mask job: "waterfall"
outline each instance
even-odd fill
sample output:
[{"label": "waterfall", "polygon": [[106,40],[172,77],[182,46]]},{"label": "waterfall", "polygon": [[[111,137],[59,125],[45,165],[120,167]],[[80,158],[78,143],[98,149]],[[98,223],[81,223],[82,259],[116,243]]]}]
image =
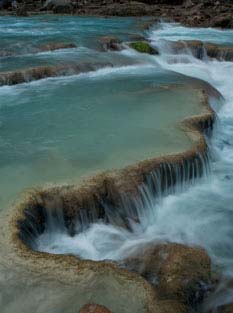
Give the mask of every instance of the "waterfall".
[{"label": "waterfall", "polygon": [[[222,41],[221,32],[217,30],[190,30],[175,24],[161,24],[160,28],[149,32],[149,38],[160,52],[159,56],[153,56],[152,64],[158,64],[165,69],[183,74],[187,76],[201,79],[214,86],[224,96],[224,104],[218,112],[218,126],[212,137],[209,136],[212,124],[207,125],[206,130],[207,141],[209,148],[208,153],[198,156],[190,161],[183,160],[181,164],[164,163],[157,169],[151,172],[140,187],[138,196],[121,195],[120,204],[116,207],[112,207],[110,203],[103,200],[102,205],[104,213],[100,216],[93,206],[91,215],[84,209],[80,210],[73,226],[72,232],[57,225],[64,225],[64,216],[58,214],[47,216],[48,221],[43,232],[36,238],[35,249],[52,253],[74,254],[86,259],[120,261],[136,251],[143,245],[150,243],[173,242],[202,246],[207,250],[213,261],[214,266],[222,268],[223,278],[219,288],[211,299],[207,301],[206,308],[230,302],[233,298],[233,291],[227,287],[228,283],[233,277],[233,227],[232,191],[233,185],[233,127],[233,108],[233,93],[232,89],[233,63],[211,59],[204,52],[200,60],[196,58],[187,47],[181,54],[173,52],[166,40],[196,39],[196,37],[203,39],[213,37],[217,43]],[[61,222],[53,223],[54,218]]]}]

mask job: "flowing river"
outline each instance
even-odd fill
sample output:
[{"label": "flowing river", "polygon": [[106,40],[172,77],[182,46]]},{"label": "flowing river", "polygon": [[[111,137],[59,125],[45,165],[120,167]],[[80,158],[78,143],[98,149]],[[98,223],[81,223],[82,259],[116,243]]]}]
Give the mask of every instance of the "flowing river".
[{"label": "flowing river", "polygon": [[[192,29],[173,24],[161,23],[145,34],[159,50],[160,54],[155,56],[140,54],[128,48],[118,52],[95,52],[99,43],[92,40],[92,36],[106,35],[105,29],[115,27],[113,32],[120,34],[125,41],[139,32],[133,19],[97,20],[80,19],[81,31],[77,37],[74,28],[76,21],[73,17],[68,24],[66,20],[51,18],[50,22],[44,16],[34,20],[2,18],[1,27],[5,25],[7,31],[0,30],[0,35],[6,41],[8,33],[12,41],[9,50],[15,51],[20,42],[22,46],[34,36],[39,35],[40,40],[45,41],[56,33],[60,40],[67,38],[67,33],[71,33],[71,40],[81,43],[81,48],[40,54],[36,57],[31,51],[25,51],[27,56],[3,57],[0,64],[0,71],[43,64],[45,56],[48,63],[54,64],[68,59],[74,62],[77,57],[82,61],[97,59],[101,62],[112,62],[114,67],[108,67],[91,73],[50,79],[14,86],[0,86],[0,126],[1,204],[2,217],[10,212],[9,202],[16,199],[22,191],[34,185],[48,183],[67,183],[79,181],[78,177],[92,174],[112,167],[119,168],[148,157],[182,151],[190,146],[190,142],[180,129],[174,126],[182,119],[198,112],[196,96],[191,87],[196,78],[207,82],[216,88],[223,97],[220,105],[212,100],[212,104],[217,113],[218,119],[212,136],[207,138],[210,152],[210,165],[204,177],[172,194],[155,199],[151,193],[146,195],[147,200],[141,209],[140,222],[131,232],[121,228],[96,222],[86,230],[72,237],[59,230],[49,229],[40,236],[37,243],[37,250],[53,253],[76,254],[85,259],[119,261],[145,244],[155,242],[173,242],[202,246],[207,250],[215,267],[222,272],[221,283],[215,294],[206,300],[204,311],[233,301],[233,290],[228,286],[233,277],[233,103],[233,62],[210,60],[207,56],[201,60],[196,59],[188,49],[180,54],[174,54],[163,40],[191,40],[196,39],[221,44],[233,44],[233,31],[223,31],[211,29]],[[0,312],[9,313],[16,313],[17,301],[12,306],[5,298],[0,296]],[[0,266],[1,288],[7,287],[11,280]],[[16,297],[20,298],[20,291],[13,288]],[[167,91],[168,85],[179,86]],[[165,104],[169,113],[162,114]],[[34,306],[25,306],[26,313]],[[39,29],[37,22],[45,21]],[[95,109],[96,102],[100,107],[100,111]],[[152,137],[152,133],[157,132],[157,137]],[[81,139],[75,140],[78,133]],[[23,28],[24,38],[20,35]],[[77,120],[75,114],[81,114]],[[157,149],[151,149],[152,143]],[[55,114],[55,119],[48,118]],[[132,131],[127,133],[128,126]],[[86,133],[87,125],[90,133]],[[140,105],[143,101],[143,111]],[[153,106],[154,100],[158,105]],[[46,166],[45,173],[41,172]],[[31,133],[34,126],[35,133]],[[125,104],[120,106],[117,102]]]}]

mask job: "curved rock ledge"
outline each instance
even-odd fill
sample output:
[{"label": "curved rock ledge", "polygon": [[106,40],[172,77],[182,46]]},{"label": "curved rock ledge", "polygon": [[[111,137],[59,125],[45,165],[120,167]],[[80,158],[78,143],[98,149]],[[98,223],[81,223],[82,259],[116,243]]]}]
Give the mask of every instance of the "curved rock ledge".
[{"label": "curved rock ledge", "polygon": [[197,40],[183,40],[181,41],[171,42],[170,40],[169,45],[170,43],[171,47],[174,52],[181,52],[187,50],[187,49],[191,51],[194,56],[199,59],[204,59],[202,58],[206,55],[211,58],[214,58],[218,60],[232,61],[233,59],[233,47],[231,46],[226,46],[210,43],[204,42]]},{"label": "curved rock ledge", "polygon": [[42,66],[14,71],[4,72],[0,72],[0,86],[7,85],[14,85],[33,81],[51,77],[64,76],[68,76],[82,73],[87,72],[95,71],[103,67],[112,67],[113,65],[109,63],[81,63],[79,64],[72,64],[52,66]]},{"label": "curved rock ledge", "polygon": [[[144,186],[149,186],[151,193],[158,196],[165,192],[171,192],[177,184],[186,182],[202,175],[208,163],[208,153],[204,135],[205,131],[212,130],[215,117],[214,113],[208,103],[208,97],[206,92],[199,89],[201,103],[206,113],[188,118],[181,122],[181,126],[193,142],[193,147],[189,150],[181,153],[143,161],[139,163],[117,171],[109,171],[86,180],[81,186],[59,186],[35,191],[28,195],[26,199],[18,205],[10,224],[11,237],[10,244],[18,257],[26,262],[28,267],[39,273],[48,272],[61,280],[69,280],[69,282],[91,284],[93,295],[98,294],[101,283],[108,286],[107,292],[112,294],[116,297],[119,304],[117,308],[106,300],[99,303],[99,295],[95,302],[117,312],[122,311],[121,304],[129,297],[132,302],[132,311],[141,312],[174,312],[173,308],[177,306],[177,312],[187,312],[186,307],[172,299],[162,300],[158,291],[148,282],[137,273],[132,273],[125,269],[121,269],[115,264],[110,262],[83,260],[77,257],[62,255],[56,255],[35,251],[35,239],[45,230],[47,217],[52,216],[58,224],[61,215],[68,233],[72,236],[77,232],[83,231],[83,227],[100,219],[107,223],[111,223],[126,228],[130,231],[129,219],[137,220],[135,205],[136,202],[143,204],[145,200],[142,190]],[[77,230],[76,224],[81,225]],[[120,285],[116,288],[115,283]]]},{"label": "curved rock ledge", "polygon": [[[27,47],[26,49],[26,53],[31,54],[37,54],[37,53],[53,51],[65,49],[72,49],[77,48],[77,45],[73,43],[54,42],[48,42],[48,43],[38,46],[31,47]],[[2,50],[0,50],[0,57],[5,57],[18,56],[24,54],[25,54],[25,50],[24,53],[20,53],[19,51],[10,51],[6,49]]]},{"label": "curved rock ledge", "polygon": [[79,313],[111,313],[111,311],[107,308],[106,307],[95,304],[88,304],[84,305],[80,310]]}]

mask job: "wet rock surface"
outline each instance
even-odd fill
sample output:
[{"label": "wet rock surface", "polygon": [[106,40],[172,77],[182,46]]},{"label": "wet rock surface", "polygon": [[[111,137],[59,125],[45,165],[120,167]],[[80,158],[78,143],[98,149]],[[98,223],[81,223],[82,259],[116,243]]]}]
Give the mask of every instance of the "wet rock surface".
[{"label": "wet rock surface", "polygon": [[108,63],[104,64],[100,64],[96,63],[97,64],[85,63],[87,64],[77,64],[50,66],[40,66],[38,67],[19,70],[7,72],[0,72],[0,86],[7,85],[14,85],[32,81],[36,80],[45,79],[43,78],[62,76],[66,76],[83,73],[84,72],[88,72],[93,71],[105,66],[112,66]]},{"label": "wet rock surface", "polygon": [[[120,201],[120,190],[137,196],[138,186],[149,173],[158,166],[161,171],[161,189],[165,188],[163,176],[173,166],[160,169],[160,163],[169,161],[163,158],[150,165],[146,163],[140,166],[132,167],[121,172],[96,176],[82,186],[63,186],[46,189],[36,192],[29,197],[26,202],[19,205],[18,210],[12,221],[12,243],[19,254],[28,260],[40,273],[42,268],[48,268],[51,273],[58,273],[59,279],[64,275],[66,279],[79,283],[84,281],[93,298],[81,304],[80,308],[86,303],[92,304],[101,302],[107,309],[118,313],[123,308],[123,312],[127,311],[129,307],[126,308],[125,301],[130,300],[130,308],[133,312],[180,313],[188,312],[188,307],[193,307],[205,297],[205,290],[201,287],[207,285],[211,275],[211,267],[209,258],[205,251],[199,248],[192,248],[176,244],[157,245],[144,252],[140,249],[140,256],[131,256],[127,261],[126,268],[120,268],[112,261],[96,262],[85,260],[75,257],[37,252],[35,246],[35,238],[44,232],[47,225],[47,219],[52,217],[57,227],[65,227],[70,235],[74,236],[75,232],[82,232],[89,225],[84,221],[91,222],[98,220],[130,230],[128,223],[128,217],[121,208]],[[175,164],[179,164],[181,156],[171,159]],[[98,306],[98,313],[108,313]],[[166,186],[173,183],[166,180]],[[114,297],[114,303],[108,299]],[[77,221],[81,227],[77,228]],[[90,305],[84,309],[89,310]],[[198,122],[203,118],[199,117]],[[171,177],[172,172],[167,176]]]},{"label": "wet rock surface", "polygon": [[184,41],[170,42],[173,51],[176,52],[181,52],[187,50],[191,50],[192,54],[197,58],[199,59],[203,59],[206,55],[211,58],[214,58],[220,60],[232,61],[233,59],[233,47],[231,46],[223,46],[211,43],[207,43],[197,40],[192,40],[188,41]]},{"label": "wet rock surface", "polygon": [[29,45],[25,47],[23,51],[17,50],[19,51],[16,51],[8,50],[7,47],[3,49],[0,49],[0,57],[4,57],[17,56],[25,54],[37,54],[37,53],[53,51],[64,49],[72,49],[77,48],[77,45],[73,43],[57,42],[48,42],[48,43],[41,45]]},{"label": "wet rock surface", "polygon": [[83,306],[79,311],[79,313],[111,313],[111,311],[107,308],[104,306],[96,304],[87,304]]},{"label": "wet rock surface", "polygon": [[[84,268],[88,274],[90,267],[95,271],[95,276],[94,280],[97,284],[102,281],[97,274],[106,273],[103,275],[108,275],[108,265],[117,276],[125,275],[125,279],[133,285],[139,282],[139,277],[143,277],[148,284],[152,287],[150,294],[154,294],[152,305],[153,309],[152,312],[161,313],[185,313],[194,308],[203,301],[210,290],[211,274],[211,261],[204,249],[197,247],[190,247],[185,245],[173,243],[166,244],[150,245],[146,248],[138,249],[138,254],[129,256],[129,258],[120,264],[121,269],[113,262],[108,261],[102,262],[92,262],[78,258],[73,258],[71,264],[77,262],[78,268]],[[33,248],[33,242],[28,239],[34,237],[43,232],[46,226],[46,219],[53,216],[57,226],[61,221],[61,215],[66,215],[66,227],[71,227],[72,220],[78,220],[75,211],[75,206],[79,205],[78,201],[82,201],[82,211],[89,205],[83,200],[87,195],[84,190],[83,196],[76,197],[75,189],[69,191],[68,186],[66,190],[54,190],[54,195],[51,192],[34,195],[27,203],[27,208],[24,212],[26,220],[22,221],[18,220],[17,227],[21,227],[20,240]],[[64,262],[69,260],[64,256],[56,256],[35,252],[22,244],[21,252],[29,254],[31,260],[35,262],[46,260],[49,264],[57,258],[59,262]],[[92,303],[88,303],[81,308],[79,313],[110,313],[109,308]],[[96,189],[94,195],[89,204],[93,207],[94,201],[101,203],[101,199],[97,199],[100,190]],[[105,216],[103,211],[97,204],[96,213],[100,216]],[[59,214],[59,210],[55,211],[55,208],[61,208],[65,205],[67,209]],[[87,212],[87,215],[82,214],[82,218],[90,217],[94,212]],[[145,285],[145,291],[146,293],[149,285]]]},{"label": "wet rock surface", "polygon": [[103,51],[119,51],[123,49],[123,47],[120,40],[116,37],[112,36],[104,36],[100,38],[99,37],[99,42]]},{"label": "wet rock surface", "polygon": [[155,286],[161,298],[176,301],[190,306],[194,306],[203,300],[208,289],[211,279],[211,262],[209,257],[205,251],[198,247],[190,247],[179,244],[161,244],[154,247],[148,247],[148,250],[143,250],[137,257],[128,259],[125,264],[128,269],[138,272]]}]

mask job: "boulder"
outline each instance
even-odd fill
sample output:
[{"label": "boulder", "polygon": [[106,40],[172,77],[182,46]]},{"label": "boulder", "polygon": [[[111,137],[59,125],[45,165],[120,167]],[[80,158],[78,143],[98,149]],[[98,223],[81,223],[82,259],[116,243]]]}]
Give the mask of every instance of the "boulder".
[{"label": "boulder", "polygon": [[107,308],[104,306],[96,304],[87,304],[83,306],[79,311],[79,313],[111,313],[111,311]]},{"label": "boulder", "polygon": [[154,55],[158,54],[158,51],[153,47],[146,41],[137,41],[135,42],[131,42],[129,45],[131,48],[141,53],[146,53]]},{"label": "boulder", "polygon": [[198,247],[190,247],[180,244],[171,244],[160,244],[156,246],[147,248],[145,251],[140,251],[141,255],[129,258],[125,263],[125,266],[130,270],[138,272],[149,281],[156,286],[161,299],[167,299],[179,302],[189,306],[193,306],[202,301],[208,288],[208,286],[211,280],[211,261],[205,250]]},{"label": "boulder", "polygon": [[110,51],[108,50],[114,51],[118,51],[122,50],[121,42],[120,41],[117,37],[111,36],[104,36],[100,38],[99,41],[103,50],[106,51]]}]

